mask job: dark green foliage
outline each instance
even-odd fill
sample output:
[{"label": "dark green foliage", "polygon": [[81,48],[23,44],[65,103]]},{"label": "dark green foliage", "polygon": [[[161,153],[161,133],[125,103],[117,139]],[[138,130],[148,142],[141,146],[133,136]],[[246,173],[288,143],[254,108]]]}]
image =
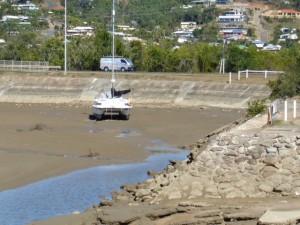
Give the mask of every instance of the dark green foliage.
[{"label": "dark green foliage", "polygon": [[200,41],[213,42],[217,41],[218,37],[218,28],[217,24],[213,23],[210,23],[202,27],[202,29],[195,30],[194,33],[195,37],[199,39]]},{"label": "dark green foliage", "polygon": [[145,54],[145,59],[146,57],[144,68],[145,66],[145,70],[151,72],[161,71],[165,71],[165,67],[164,64],[166,56],[166,51],[165,51],[161,48],[157,46],[150,46],[147,50]]},{"label": "dark green foliage", "polygon": [[129,56],[127,57],[131,58],[135,65],[137,71],[138,70],[142,70],[143,68],[143,52],[144,50],[141,42],[137,41],[133,41],[135,42],[131,42],[129,47],[130,51],[129,52]]},{"label": "dark green foliage", "polygon": [[236,45],[230,45],[227,50],[227,67],[228,71],[235,71],[247,69],[249,66],[250,56],[251,56],[248,50],[242,49],[241,49]]},{"label": "dark green foliage", "polygon": [[38,60],[40,57],[40,49],[38,48],[39,42],[37,39],[37,35],[35,33],[31,32],[26,32],[21,34],[17,37],[10,37],[9,41],[7,42],[6,46],[1,49],[0,59],[13,60]]},{"label": "dark green foliage", "polygon": [[282,75],[276,80],[275,81],[271,81],[269,82],[269,86],[272,90],[271,98],[279,98],[292,97],[300,94],[300,73],[293,72],[289,72],[289,73]]},{"label": "dark green foliage", "polygon": [[52,38],[48,39],[45,43],[43,43],[41,50],[41,59],[42,57],[45,61],[49,61],[50,65],[63,66],[64,62],[64,44],[62,39],[60,38],[54,37],[56,38]]},{"label": "dark green foliage", "polygon": [[[175,0],[129,0],[131,1],[125,0],[121,1],[117,1],[116,8],[117,12],[116,19],[116,24],[124,24],[133,25],[141,29],[152,30],[155,28],[159,28],[170,34],[181,21],[194,21],[200,24],[205,24],[215,19],[217,15],[217,11],[214,7],[208,8],[196,7],[189,9],[185,9],[181,8],[182,5],[190,3],[189,1]],[[80,18],[89,22],[97,22],[105,25],[109,28],[111,24],[111,0],[78,0],[80,1],[72,0],[68,2],[69,11],[69,15]]]},{"label": "dark green foliage", "polygon": [[266,109],[265,100],[252,100],[254,101],[249,101],[248,104],[247,112],[247,116],[252,117],[257,115],[261,113],[264,113]]},{"label": "dark green foliage", "polygon": [[287,73],[286,74],[282,74],[277,80],[269,82],[269,87],[272,89],[271,98],[279,98],[292,97],[296,95],[300,95],[300,49],[299,45],[294,45],[293,47],[285,51],[284,54],[285,57],[282,57],[282,58],[286,64],[286,69]]},{"label": "dark green foliage", "polygon": [[291,6],[295,8],[296,9],[300,10],[300,1],[298,0],[291,0],[289,1],[291,5]]}]

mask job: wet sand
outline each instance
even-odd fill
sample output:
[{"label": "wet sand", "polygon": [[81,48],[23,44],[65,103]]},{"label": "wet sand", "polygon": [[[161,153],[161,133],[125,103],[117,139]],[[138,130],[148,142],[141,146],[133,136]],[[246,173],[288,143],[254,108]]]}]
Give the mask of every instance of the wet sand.
[{"label": "wet sand", "polygon": [[49,177],[63,174],[74,170],[106,164],[136,162],[144,160],[152,152],[149,150],[163,149],[167,146],[180,146],[194,142],[206,134],[224,125],[241,117],[243,113],[236,110],[226,110],[211,108],[202,109],[198,108],[193,109],[165,108],[135,108],[129,121],[114,120],[94,121],[87,119],[91,109],[86,106],[72,106],[37,104],[33,105],[27,104],[7,104],[1,103],[0,108],[0,190],[10,189]]}]

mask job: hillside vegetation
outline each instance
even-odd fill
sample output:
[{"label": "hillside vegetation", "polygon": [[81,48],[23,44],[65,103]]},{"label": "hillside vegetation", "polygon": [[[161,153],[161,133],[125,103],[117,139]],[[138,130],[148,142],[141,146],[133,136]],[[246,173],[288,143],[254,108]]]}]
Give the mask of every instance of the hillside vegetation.
[{"label": "hillside vegetation", "polygon": [[[189,0],[124,0],[120,1],[116,1],[116,22],[119,24],[126,24],[149,30],[160,28],[168,32],[174,29],[182,21],[194,21],[200,24],[204,24],[216,18],[215,7],[213,10],[200,7],[196,7],[189,9],[183,9],[181,6],[190,2]],[[111,14],[112,0],[79,0],[81,1],[71,0],[69,4],[70,15],[75,18],[78,18],[77,22],[84,20],[90,22],[99,22],[109,26],[111,22]]]},{"label": "hillside vegetation", "polygon": [[[183,8],[182,6],[191,2],[188,0],[116,0],[117,16],[117,24],[129,25],[135,28],[133,35],[142,37],[144,41],[125,42],[121,38],[117,38],[116,45],[116,54],[131,58],[136,66],[137,70],[155,72],[214,72],[218,70],[223,49],[222,40],[218,42],[218,33],[216,18],[221,11],[215,7],[201,7]],[[64,66],[63,21],[63,12],[55,12],[49,16],[44,10],[29,14],[31,25],[19,25],[13,22],[1,23],[0,36],[6,39],[6,44],[1,46],[0,59],[16,60],[48,61],[52,65]],[[102,56],[111,54],[111,35],[107,32],[111,30],[111,7],[112,0],[70,0],[68,4],[68,23],[70,27],[75,26],[89,25],[95,28],[94,35],[86,37],[70,37],[68,41],[68,68],[72,70],[99,70],[99,60]],[[224,55],[226,59],[226,71],[235,72],[239,70],[250,69],[288,70],[295,67],[300,48],[298,42],[287,42],[280,51],[260,51],[248,40],[228,42],[224,49]],[[170,33],[180,26],[181,21],[193,21],[202,27],[194,31],[195,39],[187,43],[180,44]],[[2,4],[0,15],[18,13],[8,4]],[[290,1],[290,7],[299,7],[299,1]],[[51,28],[55,33],[51,36],[45,36],[42,32],[47,34]],[[9,35],[10,31],[19,32],[18,35]],[[53,22],[45,24],[46,19]],[[40,20],[41,16],[45,16],[44,20]],[[283,4],[277,0],[276,4]]]}]

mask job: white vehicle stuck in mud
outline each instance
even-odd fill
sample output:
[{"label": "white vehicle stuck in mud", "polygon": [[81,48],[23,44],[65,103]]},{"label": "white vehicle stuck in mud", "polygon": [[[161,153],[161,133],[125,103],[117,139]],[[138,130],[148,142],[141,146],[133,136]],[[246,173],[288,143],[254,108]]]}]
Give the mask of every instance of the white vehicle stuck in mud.
[{"label": "white vehicle stuck in mud", "polygon": [[95,98],[93,105],[93,114],[91,115],[92,119],[100,120],[104,118],[105,116],[109,115],[113,116],[117,116],[121,119],[128,120],[130,116],[130,112],[132,108],[132,106],[127,98],[124,98],[121,96],[130,92],[130,90],[126,90],[118,91],[112,88],[110,92],[101,93],[100,96]]}]

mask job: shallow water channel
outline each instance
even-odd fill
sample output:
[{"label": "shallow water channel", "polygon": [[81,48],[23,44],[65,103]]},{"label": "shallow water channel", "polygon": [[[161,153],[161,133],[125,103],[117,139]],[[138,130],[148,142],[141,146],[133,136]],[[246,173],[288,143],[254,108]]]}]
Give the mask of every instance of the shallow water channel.
[{"label": "shallow water channel", "polygon": [[139,163],[116,165],[102,166],[76,171],[65,175],[44,180],[21,187],[0,192],[0,225],[24,225],[32,222],[36,220],[43,220],[55,216],[69,214],[75,211],[83,211],[94,204],[98,204],[101,198],[106,197],[110,197],[111,192],[118,190],[121,185],[128,183],[133,183],[140,182],[148,178],[147,171],[161,171],[168,164],[169,160],[180,160],[185,159],[188,151],[178,151],[172,150],[162,154],[157,154],[151,155],[148,159],[143,162]]}]

